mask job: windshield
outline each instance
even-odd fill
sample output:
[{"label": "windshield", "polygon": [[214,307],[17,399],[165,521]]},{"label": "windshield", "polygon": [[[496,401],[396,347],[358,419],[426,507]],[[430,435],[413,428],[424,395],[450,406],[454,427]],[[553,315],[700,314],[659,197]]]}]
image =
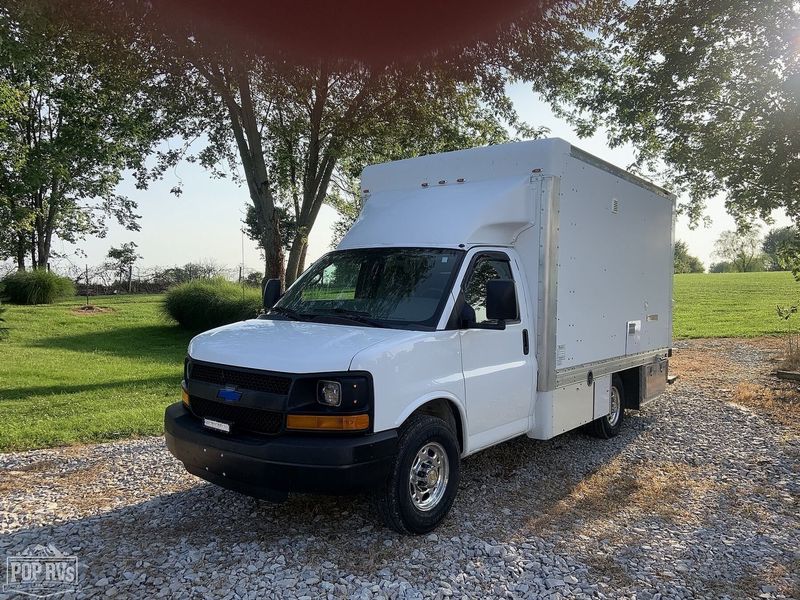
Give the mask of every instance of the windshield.
[{"label": "windshield", "polygon": [[464,252],[459,250],[410,248],[380,248],[335,251],[323,257],[308,269],[277,303],[273,311],[291,318],[310,320],[322,317],[340,318],[358,324],[387,327],[432,329],[436,326]]}]

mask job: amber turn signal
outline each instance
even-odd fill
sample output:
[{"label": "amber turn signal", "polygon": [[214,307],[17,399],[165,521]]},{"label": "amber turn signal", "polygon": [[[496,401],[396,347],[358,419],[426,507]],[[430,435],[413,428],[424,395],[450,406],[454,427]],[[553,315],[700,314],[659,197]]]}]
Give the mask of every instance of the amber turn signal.
[{"label": "amber turn signal", "polygon": [[190,404],[189,395],[186,389],[182,387],[181,388],[181,396],[182,404],[187,408],[189,408]]},{"label": "amber turn signal", "polygon": [[369,427],[369,414],[360,414],[358,415],[287,415],[287,419],[286,428],[296,430],[352,431],[364,430]]}]

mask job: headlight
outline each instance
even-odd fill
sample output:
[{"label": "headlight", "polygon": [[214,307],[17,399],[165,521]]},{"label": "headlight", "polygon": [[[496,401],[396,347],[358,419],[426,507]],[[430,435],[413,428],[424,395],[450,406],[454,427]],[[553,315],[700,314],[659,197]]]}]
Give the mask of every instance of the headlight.
[{"label": "headlight", "polygon": [[320,380],[318,383],[317,401],[322,405],[334,407],[340,407],[342,400],[342,392],[341,385],[338,381]]}]

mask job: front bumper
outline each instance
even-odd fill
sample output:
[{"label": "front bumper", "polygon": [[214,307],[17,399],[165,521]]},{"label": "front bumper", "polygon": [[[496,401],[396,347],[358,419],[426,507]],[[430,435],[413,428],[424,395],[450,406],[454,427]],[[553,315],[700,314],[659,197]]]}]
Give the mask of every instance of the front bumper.
[{"label": "front bumper", "polygon": [[269,437],[216,433],[205,428],[180,402],[167,407],[165,414],[165,439],[169,451],[184,464],[189,472],[217,485],[256,497],[277,501],[283,500],[289,492],[324,493],[328,494],[349,493],[378,486],[384,482],[393,464],[397,446],[397,430],[355,436],[289,434],[277,437]]}]

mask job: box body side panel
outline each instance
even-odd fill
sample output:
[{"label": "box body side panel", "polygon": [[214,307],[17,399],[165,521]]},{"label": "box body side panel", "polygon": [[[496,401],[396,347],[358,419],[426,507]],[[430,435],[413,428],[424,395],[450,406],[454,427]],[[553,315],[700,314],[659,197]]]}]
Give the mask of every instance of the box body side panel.
[{"label": "box body side panel", "polygon": [[558,214],[556,322],[555,361],[557,371],[620,357],[641,355],[671,346],[673,245],[673,199],[576,158],[569,156],[560,187]]}]

